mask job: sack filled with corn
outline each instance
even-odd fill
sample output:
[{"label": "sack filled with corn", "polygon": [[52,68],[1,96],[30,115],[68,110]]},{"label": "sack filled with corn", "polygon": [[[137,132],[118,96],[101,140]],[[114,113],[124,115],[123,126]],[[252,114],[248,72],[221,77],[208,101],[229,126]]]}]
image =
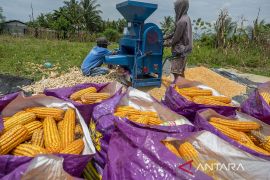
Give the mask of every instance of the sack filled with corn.
[{"label": "sack filled with corn", "polygon": [[87,125],[88,124],[89,124],[94,107],[103,101],[112,97],[117,94],[120,94],[123,86],[120,83],[114,82],[110,83],[102,84],[89,83],[85,84],[81,84],[71,87],[67,87],[56,89],[46,89],[44,90],[44,94],[48,96],[53,96],[68,102],[72,103],[79,111],[85,120]]},{"label": "sack filled with corn", "polygon": [[[165,139],[169,136],[173,137],[184,136],[189,136],[190,132],[172,133],[168,133],[164,131],[155,131],[150,128],[144,128],[120,121],[117,124],[108,146],[107,163],[103,173],[102,180],[116,180],[122,177],[126,179],[196,179],[210,179],[212,178],[200,171],[194,171],[192,175],[182,170],[178,167],[186,162],[172,153],[166,148],[162,142]],[[188,165],[183,167],[190,170]]]},{"label": "sack filled with corn", "polygon": [[[63,166],[65,171],[55,173],[47,174],[47,176],[53,178],[58,178],[57,173],[64,176],[59,175],[59,177],[68,177],[64,175],[79,177],[82,175],[84,168],[95,152],[94,146],[91,140],[88,128],[82,116],[73,104],[56,98],[43,95],[29,97],[25,97],[22,93],[4,107],[1,113],[1,117],[6,120],[4,122],[0,117],[0,124],[3,124],[3,128],[0,132],[0,166],[9,168],[0,168],[0,179],[10,178],[12,179],[23,178],[22,176],[26,175],[28,171],[37,173],[44,174],[44,169],[62,167]],[[35,158],[48,162],[41,166],[40,163]],[[31,174],[31,173],[27,175],[28,178]],[[45,171],[45,172],[50,173],[49,171]],[[36,176],[31,178],[37,178]]]},{"label": "sack filled with corn", "polygon": [[270,124],[270,81],[263,84],[260,84],[256,90],[250,94],[249,98],[241,104],[241,111],[250,115],[268,124]]},{"label": "sack filled with corn", "polygon": [[238,105],[230,98],[222,95],[214,89],[204,85],[198,82],[190,81],[183,78],[178,78],[167,90],[163,104],[164,104],[177,113],[186,117],[190,120],[193,121],[195,117],[197,111],[210,108],[214,110],[223,115],[228,116],[234,115]]},{"label": "sack filled with corn", "polygon": [[93,114],[93,118],[90,124],[90,128],[92,136],[92,139],[95,145],[97,152],[94,158],[100,166],[101,168],[105,168],[107,151],[111,135],[115,128],[115,124],[120,121],[139,127],[143,129],[150,129],[154,132],[162,131],[167,134],[179,133],[185,131],[193,131],[194,127],[186,118],[172,111],[168,108],[163,105],[153,98],[148,94],[130,87],[126,92],[126,93],[116,96],[105,102],[95,107]]},{"label": "sack filled with corn", "polygon": [[197,113],[194,124],[199,129],[203,129],[209,131],[218,136],[232,145],[242,150],[255,156],[263,158],[268,157],[270,158],[270,138],[268,143],[268,137],[270,137],[270,130],[270,126],[266,124],[261,121],[241,112],[237,112],[236,116],[234,118],[228,117],[223,116],[212,110],[208,109],[209,110],[204,110]]},{"label": "sack filled with corn", "polygon": [[[187,136],[180,136],[176,138],[168,137],[162,142],[167,150],[173,155],[175,159],[182,160],[186,163],[186,166],[182,166],[184,170],[182,168],[182,174],[187,169],[191,175],[195,172],[199,171],[203,172],[214,179],[267,179],[269,173],[267,168],[263,168],[270,166],[270,156],[257,156],[246,151],[239,146],[235,146],[225,141],[225,140],[214,133],[207,131],[198,131],[200,132],[191,133]],[[179,162],[180,165],[184,163]],[[191,165],[191,168],[188,166]]]}]

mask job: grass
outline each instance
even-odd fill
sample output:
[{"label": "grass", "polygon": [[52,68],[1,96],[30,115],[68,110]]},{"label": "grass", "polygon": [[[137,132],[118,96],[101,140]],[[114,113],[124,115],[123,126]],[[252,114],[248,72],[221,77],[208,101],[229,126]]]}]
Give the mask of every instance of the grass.
[{"label": "grass", "polygon": [[[30,78],[35,80],[39,80],[44,76],[48,76],[50,72],[42,66],[47,60],[57,67],[53,69],[60,73],[64,73],[70,68],[75,66],[80,67],[83,60],[88,53],[95,44],[91,42],[87,43],[74,42],[51,40],[43,40],[32,38],[17,38],[9,36],[2,36],[0,38],[0,70],[1,74],[10,74],[12,75]],[[268,54],[262,51],[258,48],[251,47],[246,49],[245,48],[237,49],[220,50],[198,45],[198,43],[195,43],[193,53],[189,56],[188,61],[190,65],[203,65],[209,67],[219,67],[234,68],[246,72],[250,72],[262,75],[270,76],[270,67],[269,52]],[[170,56],[170,50],[165,48],[164,56]],[[117,47],[117,44],[114,44],[109,48],[113,49]]]}]

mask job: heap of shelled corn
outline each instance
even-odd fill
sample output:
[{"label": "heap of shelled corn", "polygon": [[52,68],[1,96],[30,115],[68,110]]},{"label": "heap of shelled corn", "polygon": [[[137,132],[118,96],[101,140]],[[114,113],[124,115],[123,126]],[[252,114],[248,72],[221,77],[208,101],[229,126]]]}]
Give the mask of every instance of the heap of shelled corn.
[{"label": "heap of shelled corn", "polygon": [[229,98],[224,96],[213,96],[213,94],[211,90],[203,89],[196,87],[184,88],[180,88],[177,86],[176,85],[175,89],[178,93],[186,99],[190,101],[192,101],[197,104],[213,105],[218,106],[232,106],[231,102],[233,101]]},{"label": "heap of shelled corn", "polygon": [[74,93],[70,96],[70,99],[77,102],[77,103],[84,104],[92,104],[100,102],[109,98],[110,98],[111,95],[107,93],[98,93],[96,88],[94,87],[88,87],[90,88],[83,89],[78,91]]},{"label": "heap of shelled corn", "polygon": [[70,108],[66,112],[62,109],[42,107],[35,107],[31,108],[28,108],[23,111],[18,112],[11,117],[4,117],[4,129],[0,136],[0,155],[11,154],[17,156],[25,156],[34,157],[39,154],[61,153],[62,154],[74,154],[79,155],[83,151],[84,147],[84,143],[82,139],[84,135],[82,128],[80,124],[76,122],[76,115],[75,110]]},{"label": "heap of shelled corn", "polygon": [[131,121],[142,124],[149,125],[161,125],[163,122],[159,117],[157,113],[156,112],[142,111],[136,109],[130,106],[118,106],[114,115],[118,117],[125,118],[129,119]]},{"label": "heap of shelled corn", "polygon": [[259,153],[266,155],[270,155],[270,137],[266,137],[259,133],[259,130],[262,128],[260,124],[256,122],[246,121],[234,120],[230,120],[218,118],[210,118],[209,123],[212,125],[218,130],[225,135],[241,144]]}]

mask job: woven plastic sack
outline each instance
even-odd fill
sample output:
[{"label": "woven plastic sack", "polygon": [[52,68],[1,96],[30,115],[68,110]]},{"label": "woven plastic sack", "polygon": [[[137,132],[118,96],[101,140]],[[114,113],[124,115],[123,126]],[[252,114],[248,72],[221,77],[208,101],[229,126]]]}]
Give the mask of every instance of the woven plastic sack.
[{"label": "woven plastic sack", "polygon": [[[83,129],[84,135],[84,141],[85,147],[81,155],[56,155],[62,158],[59,160],[64,162],[62,164],[65,171],[70,175],[76,177],[80,177],[86,165],[95,153],[95,149],[91,140],[89,131],[87,126],[83,118],[79,112],[72,104],[56,98],[54,97],[50,97],[42,95],[35,96],[31,97],[25,97],[21,93],[17,98],[10,102],[3,110],[1,116],[6,117],[14,115],[17,112],[26,108],[31,107],[37,107],[42,106],[59,108],[66,109],[70,107],[75,109],[77,118]],[[0,155],[0,179],[18,179],[23,175],[26,170],[32,170],[28,168],[29,163],[33,163],[32,158],[26,157],[18,157],[10,155]],[[55,177],[53,176],[60,172],[57,172],[52,171],[51,174],[47,174],[48,177]],[[54,169],[54,163],[49,163],[50,168]],[[49,160],[52,156],[48,155],[48,162]],[[48,163],[47,164],[47,168],[49,168]]]},{"label": "woven plastic sack", "polygon": [[[185,118],[177,114],[161,104],[154,99],[148,94],[132,88],[129,88],[125,94],[113,97],[112,99],[106,101],[99,105],[95,107],[93,114],[93,120],[90,124],[90,129],[92,133],[92,139],[94,143],[97,150],[97,153],[94,158],[99,165],[99,173],[105,167],[107,159],[108,145],[112,134],[115,129],[115,122],[119,120],[124,122],[133,124],[143,129],[149,129],[154,132],[163,132],[166,134],[176,134],[187,131],[187,132],[192,131],[196,128]],[[128,106],[127,105],[143,111],[153,111],[157,112],[161,119],[163,119],[166,125],[162,126],[151,126],[133,123],[125,118],[120,118],[113,115],[117,106],[124,106],[122,105]]]},{"label": "woven plastic sack", "polygon": [[270,124],[270,105],[265,101],[261,95],[262,92],[270,93],[270,82],[268,82],[258,86],[258,90],[257,88],[249,97],[241,106],[241,111],[250,115],[265,122],[265,123]]},{"label": "woven plastic sack", "polygon": [[116,82],[111,82],[113,83],[102,84],[98,84],[92,83],[82,84],[71,87],[54,89],[46,89],[44,90],[44,94],[48,96],[53,96],[68,102],[72,103],[79,111],[85,120],[87,125],[88,124],[89,124],[92,114],[94,107],[101,103],[99,103],[87,105],[83,104],[81,104],[70,99],[69,100],[70,95],[80,90],[91,87],[95,87],[96,88],[98,92],[104,93],[108,93],[112,96],[120,94],[122,90],[122,86],[121,84]]},{"label": "woven plastic sack", "polygon": [[178,78],[177,81],[168,88],[165,95],[165,99],[163,100],[163,104],[164,104],[177,113],[186,117],[190,120],[193,121],[195,117],[197,111],[210,108],[225,116],[234,116],[237,108],[238,107],[220,106],[207,105],[201,104],[197,104],[193,102],[188,100],[179,94],[173,87],[177,86],[181,88],[198,87],[203,89],[207,89],[212,91],[214,96],[221,96],[221,94],[215,90],[211,88],[201,84],[198,82],[190,81],[183,78]]}]

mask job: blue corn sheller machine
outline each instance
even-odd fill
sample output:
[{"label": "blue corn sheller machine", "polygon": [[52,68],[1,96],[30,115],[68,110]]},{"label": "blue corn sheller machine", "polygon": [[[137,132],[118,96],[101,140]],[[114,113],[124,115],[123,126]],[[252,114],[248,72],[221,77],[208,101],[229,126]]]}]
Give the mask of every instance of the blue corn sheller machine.
[{"label": "blue corn sheller machine", "polygon": [[119,47],[119,51],[118,55],[107,56],[105,59],[105,64],[119,65],[129,70],[130,74],[130,80],[133,87],[157,86],[161,86],[162,72],[163,42],[163,36],[162,32],[159,27],[155,24],[151,23],[144,23],[147,18],[157,9],[158,5],[154,4],[147,3],[134,1],[127,1],[116,5],[116,9],[123,15],[123,17],[127,20],[128,24],[124,31],[124,35],[120,41]]}]

